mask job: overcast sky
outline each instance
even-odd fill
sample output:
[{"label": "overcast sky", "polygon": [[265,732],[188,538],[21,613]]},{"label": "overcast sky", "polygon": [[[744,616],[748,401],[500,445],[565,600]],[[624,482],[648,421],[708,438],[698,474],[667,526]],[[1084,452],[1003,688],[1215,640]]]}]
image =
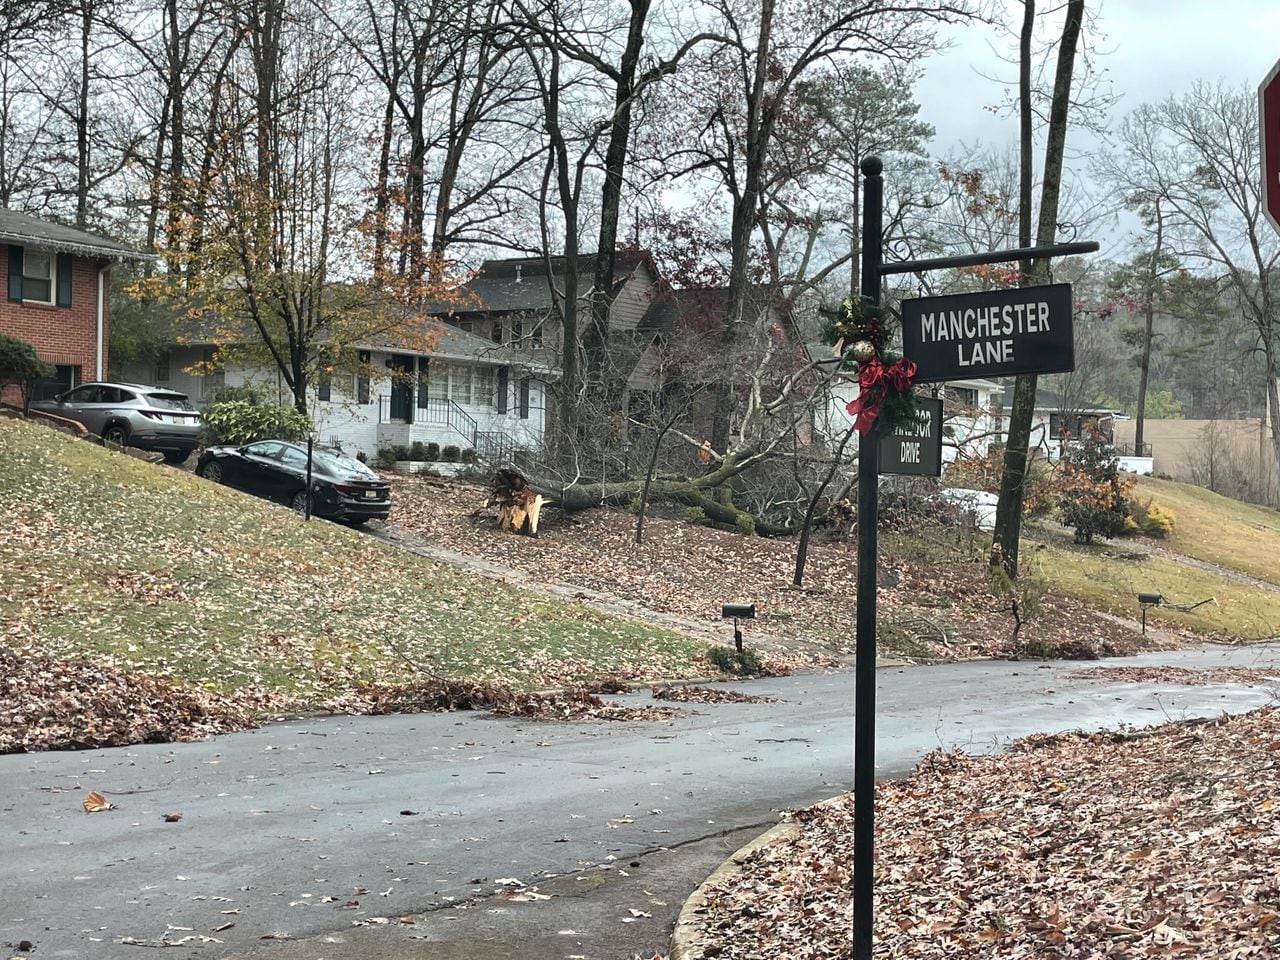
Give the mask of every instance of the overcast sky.
[{"label": "overcast sky", "polygon": [[[1097,19],[1087,21],[1088,42],[1115,93],[1122,98],[1112,112],[1114,120],[1141,104],[1181,92],[1198,78],[1256,87],[1280,56],[1280,0],[1106,0]],[[1001,62],[992,49],[992,29],[979,26],[951,31],[952,47],[928,61],[916,90],[923,118],[937,127],[939,153],[958,141],[1016,142],[1016,119],[983,109],[1001,102],[1002,88],[983,75],[996,75],[1010,82],[1016,79],[1015,65]],[[1017,18],[1022,4],[1010,2],[1011,19]],[[1098,4],[1089,0],[1091,12]]]},{"label": "overcast sky", "polygon": [[[1108,115],[1112,125],[1140,104],[1182,92],[1198,79],[1256,88],[1280,56],[1280,0],[1106,0],[1101,5],[1089,0],[1090,18],[1086,23],[1087,43],[1112,90],[1120,98]],[[922,117],[938,130],[932,152],[942,156],[962,142],[1002,148],[1016,146],[1016,118],[1003,111],[995,113],[986,108],[1001,104],[1005,88],[987,77],[1016,80],[1016,65],[999,60],[997,53],[1008,53],[1013,39],[1001,40],[990,27],[976,26],[950,31],[951,48],[925,62],[916,90]],[[1089,156],[1102,147],[1089,132],[1077,129],[1068,133],[1069,166],[1088,179]],[[1104,248],[1121,239],[1125,223],[1101,229]],[[1021,2],[1006,0],[1010,23],[1020,24]],[[1041,0],[1041,8],[1061,7],[1061,0]],[[1037,153],[1037,170],[1042,161]]]}]

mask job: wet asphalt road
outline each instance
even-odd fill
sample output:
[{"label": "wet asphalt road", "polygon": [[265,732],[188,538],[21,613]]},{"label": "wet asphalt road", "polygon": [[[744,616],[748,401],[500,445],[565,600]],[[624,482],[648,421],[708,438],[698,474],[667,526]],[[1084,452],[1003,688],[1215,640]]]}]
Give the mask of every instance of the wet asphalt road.
[{"label": "wet asphalt road", "polygon": [[[6,958],[26,939],[34,960],[139,958],[158,946],[167,958],[225,958],[259,953],[285,960],[433,957],[583,957],[607,960],[663,949],[680,902],[718,861],[785,810],[841,792],[851,781],[852,669],[734,685],[738,689],[782,698],[775,704],[681,705],[685,714],[670,721],[577,724],[531,723],[468,713],[288,721],[206,742],[0,757],[0,948]],[[1087,663],[979,662],[879,671],[878,758],[882,775],[904,774],[924,752],[940,746],[988,751],[1029,732],[1138,725],[1253,708],[1276,700],[1275,686],[1102,684],[1068,677]],[[1280,667],[1280,645],[1162,653],[1107,663]],[[91,788],[103,792],[118,809],[86,816],[80,800]],[[501,893],[536,888],[553,899],[505,899]],[[645,692],[622,699],[635,706],[653,702]]]}]

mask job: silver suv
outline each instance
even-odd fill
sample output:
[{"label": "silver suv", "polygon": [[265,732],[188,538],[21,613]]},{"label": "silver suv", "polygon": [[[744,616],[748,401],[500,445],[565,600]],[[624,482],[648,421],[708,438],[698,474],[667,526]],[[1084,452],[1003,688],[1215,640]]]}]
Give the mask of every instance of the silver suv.
[{"label": "silver suv", "polygon": [[182,463],[200,443],[201,418],[185,395],[164,388],[127,383],[92,382],[82,385],[48,400],[33,402],[30,408],[80,422],[91,432],[120,445],[161,452],[168,463]]}]

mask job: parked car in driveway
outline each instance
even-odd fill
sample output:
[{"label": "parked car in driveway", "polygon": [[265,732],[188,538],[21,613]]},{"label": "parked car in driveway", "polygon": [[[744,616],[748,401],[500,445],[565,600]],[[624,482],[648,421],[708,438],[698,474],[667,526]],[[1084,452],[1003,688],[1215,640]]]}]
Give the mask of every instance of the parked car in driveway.
[{"label": "parked car in driveway", "polygon": [[31,403],[31,409],[42,411],[79,422],[92,433],[114,443],[162,453],[168,463],[182,463],[200,443],[201,418],[185,395],[165,388],[128,383],[90,382],[49,399]]},{"label": "parked car in driveway", "polygon": [[[301,513],[306,509],[307,450],[305,446],[285,441],[267,440],[240,446],[217,446],[206,449],[199,458],[196,469],[197,475],[288,506]],[[317,449],[312,453],[312,514],[357,526],[371,519],[386,519],[390,509],[390,485],[362,462],[333,451]]]}]

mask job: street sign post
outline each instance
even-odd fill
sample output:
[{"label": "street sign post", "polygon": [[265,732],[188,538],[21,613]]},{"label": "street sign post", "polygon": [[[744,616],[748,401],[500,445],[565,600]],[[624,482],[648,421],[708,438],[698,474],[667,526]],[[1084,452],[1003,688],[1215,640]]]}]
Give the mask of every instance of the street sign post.
[{"label": "street sign post", "polygon": [[943,400],[939,398],[918,398],[917,402],[921,410],[921,418],[917,425],[882,436],[880,454],[881,474],[891,474],[939,477],[941,473],[942,462],[943,418]]},{"label": "street sign post", "polygon": [[1056,284],[905,300],[901,303],[903,353],[917,363],[916,383],[1037,373],[1069,372],[1074,369],[1073,312],[1070,284]]},{"label": "street sign post", "polygon": [[1259,123],[1261,146],[1261,197],[1263,211],[1275,230],[1280,231],[1280,62],[1277,62],[1259,86]]},{"label": "street sign post", "polygon": [[[881,429],[875,422],[861,435],[857,481],[857,514],[858,518],[855,627],[853,889],[852,960],[872,960],[873,947],[875,780],[875,665],[876,661],[878,484],[882,447]],[[999,324],[999,340],[1012,339],[1013,344],[981,349],[981,356],[1004,357],[1003,364],[958,364],[949,354],[965,339],[977,343],[977,301],[961,304],[957,342],[939,341],[941,327],[935,311],[955,308],[935,304],[932,326],[920,327],[924,311],[915,314],[916,330],[933,334],[934,359],[921,362],[929,346],[908,340],[906,303],[903,312],[904,355],[920,365],[914,379],[919,382],[1030,372],[1055,372],[1073,369],[1070,287],[1063,284],[1059,293],[1051,286],[986,294],[985,331],[993,336]],[[870,155],[859,163],[863,178],[863,207],[860,304],[862,319],[871,323],[881,312],[881,283],[885,275],[918,272],[989,263],[1011,262],[1097,252],[1096,240],[884,264],[883,259],[883,188],[882,161]],[[1004,306],[1008,305],[1012,327],[1006,334]],[[1046,336],[1056,348],[1033,338]],[[948,335],[954,321],[948,316],[945,321]],[[941,413],[934,419],[941,437]],[[973,318],[965,318],[968,308],[975,311]]]}]

